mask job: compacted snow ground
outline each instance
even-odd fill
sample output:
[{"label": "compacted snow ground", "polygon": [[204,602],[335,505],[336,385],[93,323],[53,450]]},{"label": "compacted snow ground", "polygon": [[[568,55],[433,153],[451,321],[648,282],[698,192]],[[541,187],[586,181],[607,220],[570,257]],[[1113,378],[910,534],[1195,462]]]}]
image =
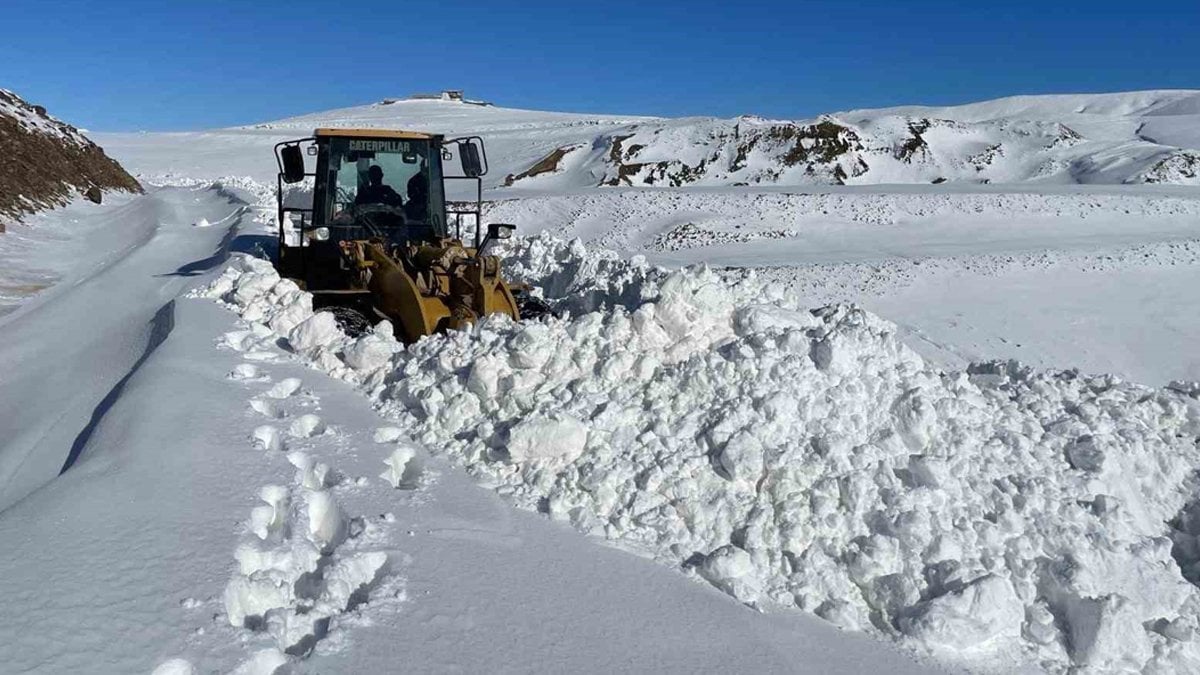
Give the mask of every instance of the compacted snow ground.
[{"label": "compacted snow ground", "polygon": [[[270,672],[283,663],[294,672],[363,672],[553,668],[567,670],[718,669],[859,671],[885,668],[924,673],[929,667],[880,642],[796,612],[758,613],[675,572],[594,543],[540,515],[517,511],[445,460],[454,457],[417,445],[350,386],[313,369],[298,347],[258,321],[237,317],[205,299],[179,296],[179,291],[220,277],[227,251],[254,250],[257,234],[231,238],[236,227],[250,229],[244,206],[223,190],[159,189],[130,203],[131,213],[168,203],[170,216],[144,235],[139,251],[154,252],[151,265],[135,253],[111,259],[103,274],[123,279],[129,294],[110,293],[105,311],[126,317],[131,350],[141,355],[121,373],[75,364],[63,374],[94,388],[104,405],[88,418],[61,417],[56,432],[88,430],[71,468],[60,476],[38,474],[44,484],[0,513],[0,589],[15,620],[0,624],[0,659],[16,672]],[[103,303],[90,295],[96,285],[62,283],[5,318],[0,333],[35,320],[82,352],[111,345],[109,331],[76,330]],[[28,399],[29,405],[5,415],[4,424],[19,437],[59,411],[54,402]],[[171,297],[143,317],[139,284],[152,285]],[[39,361],[20,361],[5,373],[53,373],[52,353]],[[361,366],[379,358],[378,344],[342,355]],[[288,289],[276,282],[243,285],[241,298]],[[186,223],[195,242],[184,246],[170,223]],[[187,276],[156,276],[173,251],[180,257],[164,268]],[[380,339],[389,355],[396,343]],[[3,455],[22,448],[5,444]]]}]

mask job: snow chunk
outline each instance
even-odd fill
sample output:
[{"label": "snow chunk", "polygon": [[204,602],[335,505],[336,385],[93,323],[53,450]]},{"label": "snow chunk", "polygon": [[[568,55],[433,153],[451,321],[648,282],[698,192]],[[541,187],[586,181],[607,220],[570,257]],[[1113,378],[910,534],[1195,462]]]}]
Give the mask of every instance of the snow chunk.
[{"label": "snow chunk", "polygon": [[285,411],[274,401],[256,398],[250,401],[250,405],[251,409],[265,417],[272,419],[280,419],[286,415]]},{"label": "snow chunk", "polygon": [[260,497],[266,505],[256,507],[252,510],[249,527],[252,532],[261,539],[265,540],[276,534],[284,533],[287,523],[289,495],[287,488],[275,485],[263,486],[260,492]]},{"label": "snow chunk", "polygon": [[318,312],[292,328],[288,334],[288,342],[297,353],[310,353],[318,349],[332,345],[343,337],[342,333],[333,314],[328,312]]},{"label": "snow chunk", "polygon": [[744,602],[755,602],[761,593],[761,583],[757,576],[757,571],[749,553],[742,549],[731,545],[726,545],[714,551],[706,557],[698,570],[701,576],[717,587]]},{"label": "snow chunk", "polygon": [[420,464],[416,459],[416,449],[408,445],[400,445],[392,453],[384,462],[388,468],[380,476],[395,488],[414,487],[421,474]]},{"label": "snow chunk", "polygon": [[232,671],[231,675],[272,675],[281,667],[288,663],[287,657],[277,649],[266,649],[258,652],[250,658],[240,664]]},{"label": "snow chunk", "polygon": [[323,551],[329,551],[336,547],[346,538],[348,525],[346,517],[341,508],[328,491],[322,490],[309,493],[307,500],[308,529],[307,534],[310,541],[319,549]]},{"label": "snow chunk", "polygon": [[1117,594],[1109,594],[1095,598],[1075,598],[1064,605],[1069,632],[1071,652],[1074,663],[1080,666],[1088,666],[1110,672],[1138,668],[1153,655],[1153,648],[1136,610],[1129,600]]},{"label": "snow chunk", "polygon": [[373,332],[365,334],[353,341],[345,350],[343,359],[347,365],[357,371],[370,372],[378,370],[390,362],[392,354],[401,347],[391,333],[390,323],[381,322],[381,326],[387,325],[383,333],[378,326]]},{"label": "snow chunk", "polygon": [[324,434],[327,428],[323,420],[317,415],[309,413],[296,418],[289,427],[289,434],[296,438],[308,438]]},{"label": "snow chunk", "polygon": [[378,444],[390,443],[395,442],[403,438],[405,434],[403,430],[397,427],[392,427],[380,427],[375,430],[373,437],[373,441]]},{"label": "snow chunk", "polygon": [[1066,452],[1068,460],[1073,468],[1088,472],[1096,473],[1103,470],[1106,458],[1105,442],[1093,435],[1084,435],[1068,446]]},{"label": "snow chunk", "polygon": [[302,383],[300,379],[296,378],[286,378],[276,383],[272,388],[267,391],[265,395],[274,399],[285,399],[290,397],[300,390]]},{"label": "snow chunk", "polygon": [[338,560],[324,574],[325,589],[318,602],[319,607],[334,614],[347,611],[355,593],[375,582],[389,559],[385,552],[367,552],[357,554]]},{"label": "snow chunk", "polygon": [[568,462],[573,461],[582,455],[587,442],[588,434],[587,427],[574,417],[564,414],[533,417],[518,423],[511,431],[507,447],[510,459],[515,462],[552,459]]},{"label": "snow chunk", "polygon": [[331,475],[329,465],[315,461],[309,454],[295,450],[287,455],[289,461],[297,470],[296,482],[303,488],[311,490],[319,490],[329,487]]},{"label": "snow chunk", "polygon": [[244,363],[235,367],[228,377],[234,380],[254,380],[260,378],[260,372],[258,367],[252,364]]},{"label": "snow chunk", "polygon": [[255,428],[252,434],[253,438],[259,445],[263,449],[269,451],[281,451],[285,449],[285,442],[281,432],[276,427],[269,425],[262,425]]},{"label": "snow chunk", "polygon": [[918,604],[899,620],[899,628],[904,633],[934,647],[953,650],[965,650],[983,646],[1002,638],[1014,638],[1018,636],[1025,617],[1025,611],[1010,582],[1002,577],[987,575],[968,584],[961,588]]},{"label": "snow chunk", "polygon": [[174,658],[160,664],[152,671],[152,675],[195,675],[196,671],[193,665],[185,659],[179,658]]}]

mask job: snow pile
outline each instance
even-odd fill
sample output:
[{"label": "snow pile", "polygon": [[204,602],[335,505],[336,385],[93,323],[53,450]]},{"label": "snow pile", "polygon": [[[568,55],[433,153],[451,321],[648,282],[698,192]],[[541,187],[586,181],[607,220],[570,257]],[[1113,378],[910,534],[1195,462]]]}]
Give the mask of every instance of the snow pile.
[{"label": "snow pile", "polygon": [[[936,372],[898,340],[894,325],[851,305],[806,311],[750,276],[734,284],[711,269],[665,271],[541,236],[512,245],[513,276],[540,283],[547,298],[577,309],[565,318],[519,324],[501,319],[484,320],[474,330],[426,339],[404,350],[379,331],[352,341],[303,308],[303,294],[260,261],[242,259],[207,291],[263,326],[283,325],[293,348],[325,372],[361,383],[409,437],[460,460],[473,475],[517,503],[693,573],[748,604],[797,606],[846,627],[883,633],[952,661],[1001,670],[1020,657],[1059,672],[1076,666],[1108,671],[1179,672],[1200,669],[1200,594],[1179,569],[1194,566],[1199,549],[1188,512],[1199,462],[1200,407],[1191,393],[1134,386],[1113,377],[1031,371],[1012,363],[981,364],[964,373]],[[386,363],[355,369],[344,358],[366,339],[385,344],[391,353]],[[399,484],[405,457],[392,457],[385,476]],[[306,568],[309,554],[291,554],[287,569]]]}]

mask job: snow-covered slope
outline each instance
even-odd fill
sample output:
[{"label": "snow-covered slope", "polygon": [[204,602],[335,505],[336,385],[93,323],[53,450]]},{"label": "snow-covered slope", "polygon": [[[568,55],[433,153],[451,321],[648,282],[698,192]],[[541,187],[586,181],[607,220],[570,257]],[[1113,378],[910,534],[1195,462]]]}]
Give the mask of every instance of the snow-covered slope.
[{"label": "snow-covered slope", "polygon": [[[1197,184],[1200,141],[1197,91],[1143,92],[1085,97],[1022,97],[953,108],[912,107],[835,113],[807,122],[776,121],[746,116],[730,120],[700,119],[657,121],[639,124],[605,138],[561,148],[560,171],[603,175],[602,183],[616,185],[843,184],[961,182],[980,183],[1160,183]],[[513,179],[532,187],[539,183],[533,175]],[[552,185],[554,172],[545,172],[541,184]]]},{"label": "snow-covered slope", "polygon": [[269,146],[279,139],[305,135],[318,126],[411,128],[451,134],[478,133],[486,139],[493,168],[487,184],[539,190],[615,185],[652,186],[711,185],[805,185],[952,182],[1090,184],[1157,183],[1200,184],[1200,92],[1176,91],[1057,97],[1021,97],[948,108],[909,107],[836,113],[805,121],[768,120],[757,117],[664,119],[538,112],[442,101],[397,101],[323,112],[247,127],[188,134],[104,135],[105,142],[142,174],[247,175],[266,181],[274,170]]},{"label": "snow-covered slope", "polygon": [[404,100],[389,104],[379,103],[316,113],[250,126],[200,132],[136,134],[100,134],[106,143],[141,176],[163,179],[180,176],[215,179],[225,176],[246,176],[273,185],[277,169],[271,147],[281,139],[309,136],[315,128],[324,126],[409,129],[453,135],[476,134],[484,136],[490,168],[487,184],[500,185],[507,174],[521,172],[558,147],[604,136],[607,132],[652,119],[643,117],[578,114],[523,110],[440,101]]}]

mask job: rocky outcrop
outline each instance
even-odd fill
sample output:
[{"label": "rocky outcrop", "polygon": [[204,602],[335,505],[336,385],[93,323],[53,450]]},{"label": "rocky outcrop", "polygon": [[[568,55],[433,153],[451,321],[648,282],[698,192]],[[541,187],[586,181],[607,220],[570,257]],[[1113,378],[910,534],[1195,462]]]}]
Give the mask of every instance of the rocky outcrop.
[{"label": "rocky outcrop", "polygon": [[574,150],[579,149],[579,145],[557,148],[528,169],[518,174],[508,174],[504,181],[504,186],[511,186],[521,180],[548,173],[555,173],[559,171],[561,162],[566,155]]},{"label": "rocky outcrop", "polygon": [[[545,148],[550,154],[507,175],[504,185],[530,187],[555,185],[633,187],[970,183],[974,184],[1036,182],[1113,184],[1151,182],[1190,185],[1200,184],[1200,155],[1198,151],[1161,145],[1146,139],[1115,145],[1111,139],[1086,137],[1062,122],[1046,119],[987,118],[959,120],[933,115],[913,115],[914,110],[900,109],[893,111],[831,114],[807,121],[768,120],[760,117],[653,119],[611,129],[582,142]],[[1084,127],[1095,135],[1097,126]]]},{"label": "rocky outcrop", "polygon": [[122,167],[76,128],[49,115],[43,107],[28,103],[10,91],[0,89],[0,232],[5,223],[44,209],[65,205],[74,197],[85,196],[95,202],[107,191],[141,192],[142,188]]},{"label": "rocky outcrop", "polygon": [[768,121],[748,116],[730,120],[706,120],[632,126],[630,133],[616,134],[607,139],[610,150],[603,158],[605,162],[601,184],[612,186],[678,186],[697,184],[775,183],[786,177],[797,182],[819,184],[839,184],[866,171],[866,166],[858,154],[863,148],[859,135],[852,129],[827,118],[811,124]]},{"label": "rocky outcrop", "polygon": [[1134,178],[1132,182],[1139,183],[1153,184],[1158,183],[1188,185],[1200,185],[1200,154],[1194,151],[1180,150],[1168,154],[1148,169]]}]

